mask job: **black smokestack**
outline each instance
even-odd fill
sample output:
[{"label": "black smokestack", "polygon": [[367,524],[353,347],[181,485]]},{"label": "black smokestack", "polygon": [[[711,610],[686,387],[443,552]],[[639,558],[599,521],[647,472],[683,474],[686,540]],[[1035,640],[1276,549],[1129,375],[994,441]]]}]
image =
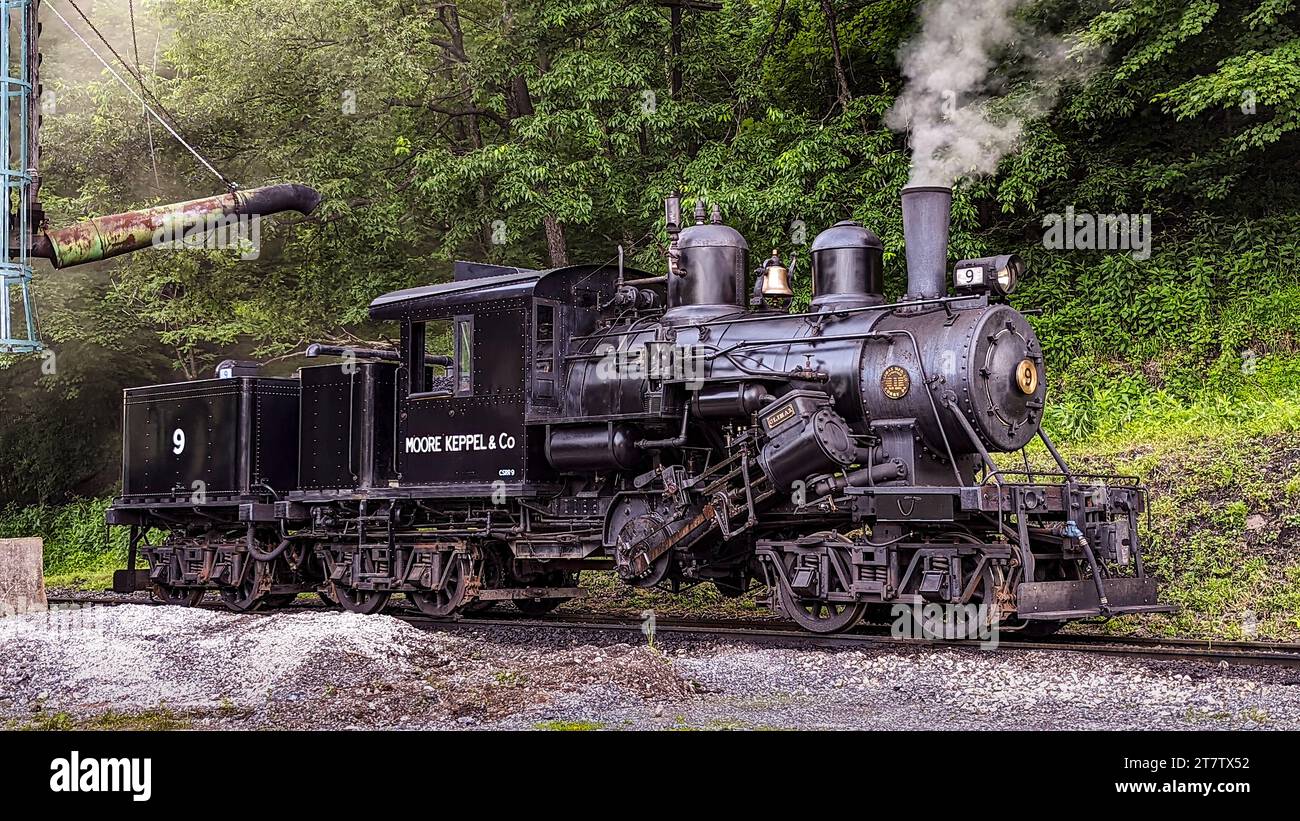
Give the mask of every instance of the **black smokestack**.
[{"label": "black smokestack", "polygon": [[940,297],[947,295],[948,252],[949,230],[952,196],[952,188],[932,186],[917,186],[902,189],[903,222],[908,280],[907,299],[916,299]]}]

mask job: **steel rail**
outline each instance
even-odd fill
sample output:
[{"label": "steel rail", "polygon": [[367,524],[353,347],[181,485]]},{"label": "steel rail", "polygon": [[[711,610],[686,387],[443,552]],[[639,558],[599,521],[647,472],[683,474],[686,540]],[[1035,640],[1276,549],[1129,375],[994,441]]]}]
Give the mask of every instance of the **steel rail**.
[{"label": "steel rail", "polygon": [[[1083,652],[1151,660],[1174,660],[1234,664],[1300,666],[1300,643],[1227,641],[1206,639],[1115,636],[1081,633],[1060,634],[1046,638],[1021,637],[1005,631],[999,634],[995,647],[979,640],[898,637],[880,632],[881,626],[863,625],[852,632],[829,635],[812,634],[776,616],[768,619],[705,620],[657,617],[654,629],[655,634],[707,637],[738,642],[784,643],[788,645],[843,648],[888,647],[983,649],[994,651],[1020,651]],[[386,613],[423,629],[436,630],[513,627],[643,633],[643,621],[629,617],[589,613],[563,613],[539,617],[527,616],[509,611],[465,617],[432,618],[403,608],[389,608]],[[115,606],[125,604],[160,605],[152,600],[99,597],[58,597],[49,597],[50,604]],[[336,609],[322,605],[302,603],[283,608],[248,613],[254,615]],[[213,600],[195,605],[200,608],[236,612]]]}]

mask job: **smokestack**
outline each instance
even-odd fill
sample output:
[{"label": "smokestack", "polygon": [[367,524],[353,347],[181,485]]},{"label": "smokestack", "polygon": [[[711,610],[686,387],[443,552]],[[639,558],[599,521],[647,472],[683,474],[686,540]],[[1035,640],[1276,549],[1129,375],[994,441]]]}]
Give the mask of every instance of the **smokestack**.
[{"label": "smokestack", "polygon": [[920,299],[940,297],[947,295],[949,229],[952,197],[952,188],[933,186],[915,186],[904,188],[901,194],[907,270],[907,299]]},{"label": "smokestack", "polygon": [[49,259],[56,269],[93,262],[142,249],[153,244],[156,231],[164,227],[179,232],[210,219],[245,215],[258,217],[288,211],[310,214],[320,203],[321,195],[307,185],[289,183],[237,191],[216,196],[96,218],[34,236],[30,256]]}]

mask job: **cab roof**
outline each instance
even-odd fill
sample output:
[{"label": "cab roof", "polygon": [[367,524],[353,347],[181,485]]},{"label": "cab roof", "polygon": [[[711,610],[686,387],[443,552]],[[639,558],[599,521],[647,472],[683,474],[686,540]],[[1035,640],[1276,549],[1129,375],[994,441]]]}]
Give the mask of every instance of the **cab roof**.
[{"label": "cab roof", "polygon": [[[574,297],[575,290],[587,283],[594,292],[608,290],[617,278],[617,266],[610,264],[583,264],[543,270],[515,269],[492,266],[504,272],[483,276],[482,265],[479,275],[436,284],[415,287],[386,293],[373,300],[369,307],[370,318],[377,320],[419,319],[444,313],[449,309],[489,301],[536,296],[568,301]],[[625,267],[623,276],[627,279],[649,277],[648,273]]]}]

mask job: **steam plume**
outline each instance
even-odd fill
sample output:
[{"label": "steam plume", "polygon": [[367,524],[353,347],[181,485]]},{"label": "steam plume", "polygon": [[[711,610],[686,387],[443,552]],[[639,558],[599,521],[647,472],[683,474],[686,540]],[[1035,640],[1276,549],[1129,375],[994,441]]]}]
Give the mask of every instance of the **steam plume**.
[{"label": "steam plume", "polygon": [[[1002,157],[1015,148],[1025,120],[1041,114],[1050,108],[1063,81],[1086,74],[1091,62],[1075,53],[1063,39],[1038,34],[1015,14],[1034,0],[927,0],[921,11],[922,31],[900,50],[900,61],[907,84],[884,120],[897,131],[910,130],[913,155],[909,185],[951,185],[960,177],[993,173]],[[1026,81],[1017,85],[1013,95],[1008,95],[1008,76],[994,71],[1002,64],[1011,68]]]}]

